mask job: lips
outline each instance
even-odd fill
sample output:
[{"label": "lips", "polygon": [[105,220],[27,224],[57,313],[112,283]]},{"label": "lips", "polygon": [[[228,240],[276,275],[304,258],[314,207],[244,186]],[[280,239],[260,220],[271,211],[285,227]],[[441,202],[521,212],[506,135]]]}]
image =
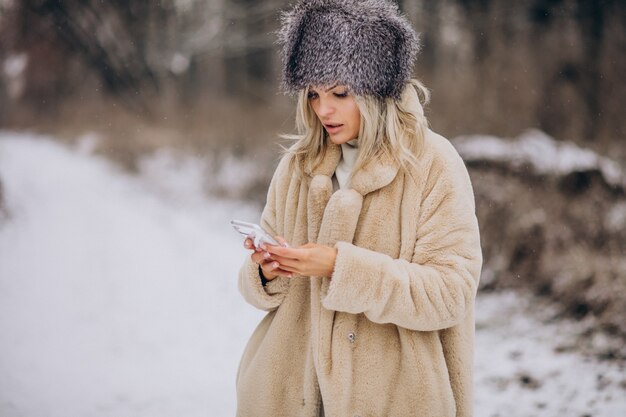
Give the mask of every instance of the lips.
[{"label": "lips", "polygon": [[334,128],[339,127],[344,125],[342,124],[336,124],[330,123],[326,123],[323,125],[327,128]]}]

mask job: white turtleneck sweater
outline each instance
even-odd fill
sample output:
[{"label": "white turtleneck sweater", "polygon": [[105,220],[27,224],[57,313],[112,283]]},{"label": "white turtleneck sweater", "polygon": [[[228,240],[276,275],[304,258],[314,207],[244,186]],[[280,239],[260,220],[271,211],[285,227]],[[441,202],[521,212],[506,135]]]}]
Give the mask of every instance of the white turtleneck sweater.
[{"label": "white turtleneck sweater", "polygon": [[353,139],[345,143],[341,144],[342,155],[334,174],[332,177],[333,191],[349,187],[348,178],[354,166],[358,156],[358,137],[357,139]]}]

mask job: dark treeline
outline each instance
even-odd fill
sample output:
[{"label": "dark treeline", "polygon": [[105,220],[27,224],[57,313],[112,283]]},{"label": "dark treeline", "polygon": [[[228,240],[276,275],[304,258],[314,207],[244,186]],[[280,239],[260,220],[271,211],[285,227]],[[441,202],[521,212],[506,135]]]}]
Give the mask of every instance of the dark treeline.
[{"label": "dark treeline", "polygon": [[[24,0],[0,2],[0,126],[35,124],[41,118],[54,118],[62,107],[114,100],[130,112],[148,118],[182,109],[211,108],[212,103],[227,100],[269,109],[286,100],[277,91],[279,62],[273,32],[277,28],[278,10],[286,5],[286,0],[261,1],[247,0],[130,0]],[[626,1],[594,0],[406,0],[398,2],[420,33],[424,44],[415,73],[434,93],[428,113],[434,128],[449,136],[465,133],[488,133],[513,137],[526,127],[537,127],[560,140],[572,140],[609,151],[623,149],[620,143],[626,132],[626,121],[622,116],[626,93],[621,77],[626,73]]]}]

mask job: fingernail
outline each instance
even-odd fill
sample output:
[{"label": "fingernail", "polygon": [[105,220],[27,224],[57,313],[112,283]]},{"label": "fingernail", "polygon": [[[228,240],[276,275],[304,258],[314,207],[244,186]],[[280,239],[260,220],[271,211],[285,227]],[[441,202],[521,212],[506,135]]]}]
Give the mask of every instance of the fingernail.
[{"label": "fingernail", "polygon": [[272,265],[273,268],[277,268],[278,267],[278,263],[276,262],[275,261]]},{"label": "fingernail", "polygon": [[263,256],[264,256],[265,260],[266,259],[270,258],[270,254],[267,252],[265,252]]}]

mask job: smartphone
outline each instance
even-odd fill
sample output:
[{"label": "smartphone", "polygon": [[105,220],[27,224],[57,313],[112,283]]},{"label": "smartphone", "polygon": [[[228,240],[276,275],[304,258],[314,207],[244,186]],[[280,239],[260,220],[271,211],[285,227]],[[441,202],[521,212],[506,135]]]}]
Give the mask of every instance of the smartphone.
[{"label": "smartphone", "polygon": [[243,236],[252,238],[254,242],[255,247],[259,248],[262,243],[280,246],[288,247],[290,246],[286,244],[282,245],[278,242],[266,231],[258,224],[246,222],[238,220],[231,220],[231,225]]}]

